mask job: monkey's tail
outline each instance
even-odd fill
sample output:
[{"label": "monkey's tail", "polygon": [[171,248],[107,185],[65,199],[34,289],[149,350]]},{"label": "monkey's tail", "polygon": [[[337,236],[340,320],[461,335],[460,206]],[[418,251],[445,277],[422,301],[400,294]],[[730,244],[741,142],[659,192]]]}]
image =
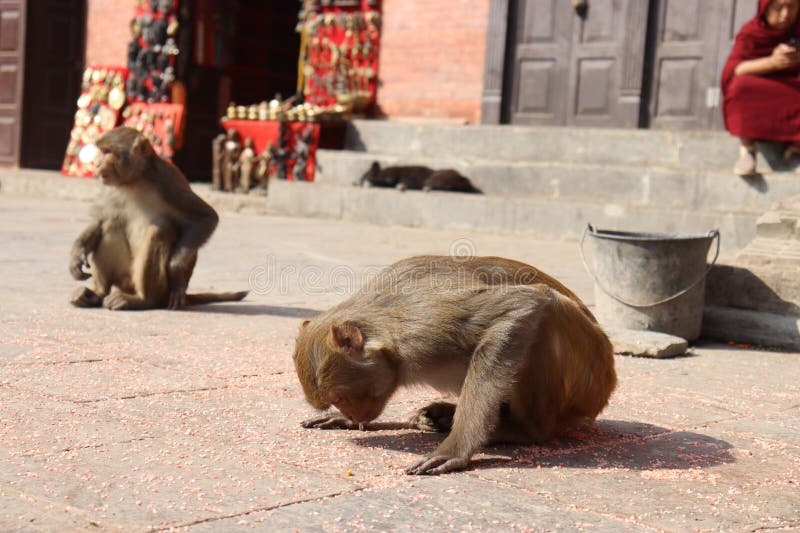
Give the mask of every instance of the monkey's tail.
[{"label": "monkey's tail", "polygon": [[211,293],[206,293],[186,294],[186,303],[188,306],[231,301],[241,301],[250,291],[239,291],[237,292]]}]

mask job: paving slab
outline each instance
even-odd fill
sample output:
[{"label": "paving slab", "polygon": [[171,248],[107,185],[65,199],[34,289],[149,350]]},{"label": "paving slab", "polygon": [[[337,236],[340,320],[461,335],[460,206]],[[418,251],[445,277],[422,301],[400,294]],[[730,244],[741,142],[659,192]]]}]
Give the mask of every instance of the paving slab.
[{"label": "paving slab", "polygon": [[290,359],[300,322],[346,298],[375,270],[401,258],[421,253],[499,255],[527,261],[564,282],[592,306],[593,284],[581,265],[576,242],[462,229],[432,230],[224,212],[219,229],[200,255],[190,291],[251,289],[245,301],[182,311],[115,312],[72,308],[67,301],[76,284],[65,268],[71,242],[88,220],[86,202],[0,195],[0,531],[145,531],[149,530],[258,531],[430,530],[547,531],[736,531],[800,527],[797,495],[800,473],[800,353],[765,351],[742,345],[695,343],[685,356],[668,359],[615,357],[620,384],[599,420],[541,446],[490,446],[478,453],[470,470],[437,478],[408,477],[402,470],[436,448],[442,434],[395,429],[392,425],[441,395],[425,388],[402,390],[390,403],[375,432],[304,430],[299,423],[316,412],[305,402]]}]

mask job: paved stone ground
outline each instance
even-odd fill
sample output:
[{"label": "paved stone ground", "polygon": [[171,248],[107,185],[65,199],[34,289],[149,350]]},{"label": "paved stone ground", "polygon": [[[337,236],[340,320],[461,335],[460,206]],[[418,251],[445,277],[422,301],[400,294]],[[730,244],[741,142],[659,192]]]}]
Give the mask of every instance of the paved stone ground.
[{"label": "paved stone ground", "polygon": [[[597,424],[542,447],[493,447],[478,456],[471,471],[424,479],[404,475],[401,469],[433,449],[441,436],[405,431],[364,432],[303,430],[298,423],[313,413],[304,401],[291,364],[292,341],[302,319],[342,299],[373,268],[419,252],[500,254],[527,261],[558,277],[591,303],[591,282],[580,266],[575,243],[534,240],[517,236],[384,228],[334,222],[225,213],[216,235],[202,253],[191,287],[198,290],[256,289],[244,302],[179,311],[122,312],[72,309],[66,302],[76,284],[66,272],[68,246],[88,219],[86,203],[0,195],[0,531],[135,531],[181,529],[200,531],[490,530],[545,530],[656,531],[800,529],[800,354],[761,351],[746,347],[707,344],[693,347],[690,356],[666,360],[617,357],[620,386]],[[401,418],[437,394],[427,390],[404,391],[390,404],[384,419]]]}]

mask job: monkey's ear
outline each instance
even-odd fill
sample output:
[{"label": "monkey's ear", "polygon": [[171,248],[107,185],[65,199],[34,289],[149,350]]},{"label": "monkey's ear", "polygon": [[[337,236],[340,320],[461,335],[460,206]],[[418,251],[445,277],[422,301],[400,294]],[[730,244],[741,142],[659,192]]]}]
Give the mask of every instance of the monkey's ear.
[{"label": "monkey's ear", "polygon": [[155,154],[154,150],[148,139],[143,136],[139,135],[134,142],[131,148],[131,154],[135,156],[144,157],[150,157]]},{"label": "monkey's ear", "polygon": [[363,336],[361,330],[356,326],[351,324],[333,325],[331,327],[331,340],[334,346],[338,349],[343,349],[352,357],[356,357],[360,355],[364,346]]}]

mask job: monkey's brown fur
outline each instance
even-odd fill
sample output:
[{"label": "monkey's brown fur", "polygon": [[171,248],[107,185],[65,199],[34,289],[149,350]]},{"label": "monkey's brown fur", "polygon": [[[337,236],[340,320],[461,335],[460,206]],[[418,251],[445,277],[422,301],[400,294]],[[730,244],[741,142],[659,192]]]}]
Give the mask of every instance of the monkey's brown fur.
[{"label": "monkey's brown fur", "polygon": [[241,300],[248,292],[213,294],[185,294],[196,262],[198,248],[204,244],[217,226],[218,216],[214,209],[192,191],[187,180],[177,167],[157,156],[148,140],[134,129],[121,126],[105,134],[96,143],[102,155],[98,168],[98,174],[105,185],[100,201],[93,208],[91,223],[73,243],[70,260],[70,272],[77,281],[92,278],[92,288],[82,287],[77,289],[71,300],[77,307],[106,307],[110,309],[141,309],[164,308],[178,309],[184,306],[222,301]]},{"label": "monkey's brown fur", "polygon": [[405,427],[451,431],[432,455],[407,470],[411,474],[437,474],[464,468],[478,449],[491,442],[540,443],[586,419],[594,419],[606,405],[616,383],[612,345],[582,301],[558,281],[528,265],[515,261],[492,257],[463,259],[434,256],[408,258],[388,267],[351,298],[304,324],[297,338],[293,361],[307,401],[318,410],[335,405],[346,418],[328,414],[304,422],[304,427],[355,428],[377,418],[398,386],[425,384],[459,396],[457,406],[439,401],[418,411]]}]

